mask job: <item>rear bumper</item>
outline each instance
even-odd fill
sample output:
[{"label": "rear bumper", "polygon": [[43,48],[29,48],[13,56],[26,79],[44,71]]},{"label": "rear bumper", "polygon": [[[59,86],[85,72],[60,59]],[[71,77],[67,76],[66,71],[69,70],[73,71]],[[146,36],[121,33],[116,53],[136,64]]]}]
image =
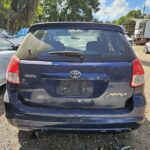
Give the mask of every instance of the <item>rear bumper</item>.
[{"label": "rear bumper", "polygon": [[[46,121],[37,121],[20,119],[14,118],[16,119],[8,119],[9,123],[17,127],[21,130],[26,130],[24,131],[32,130],[36,130],[40,129],[44,130],[61,131],[128,131],[136,129],[143,123],[144,119],[145,118],[130,118],[122,119],[105,118],[101,119],[99,118],[95,118],[96,122],[94,123],[92,119],[87,118],[88,121],[85,121],[87,119],[79,118],[75,120],[77,121],[73,122],[70,120],[69,120],[66,122],[58,122],[49,120],[48,122]],[[65,117],[60,119],[64,119],[65,121]],[[85,120],[83,121],[85,122],[81,122],[81,120]]]},{"label": "rear bumper", "polygon": [[10,101],[8,97],[7,92],[4,99],[5,101],[5,110],[6,108],[5,114],[9,122],[13,125],[17,127],[21,130],[47,129],[52,130],[83,131],[114,131],[129,130],[136,129],[144,122],[145,106],[146,105],[145,98],[144,96],[135,96],[133,100],[134,102],[134,106],[132,111],[127,113],[109,114],[104,114],[98,110],[91,110],[69,109],[43,108],[39,108],[29,107],[24,105],[19,101],[15,100],[11,97],[14,101]]}]

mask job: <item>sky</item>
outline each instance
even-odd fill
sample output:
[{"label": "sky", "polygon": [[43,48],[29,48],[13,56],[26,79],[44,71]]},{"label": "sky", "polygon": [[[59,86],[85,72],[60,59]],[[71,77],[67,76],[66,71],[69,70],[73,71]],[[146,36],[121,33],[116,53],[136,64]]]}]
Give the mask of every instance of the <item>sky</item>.
[{"label": "sky", "polygon": [[145,12],[150,15],[150,0],[99,0],[100,2],[100,10],[95,14],[94,15],[98,20],[103,21],[110,21],[120,18],[122,16],[127,14],[130,10],[134,10],[141,9],[143,12],[144,2],[146,7]]}]

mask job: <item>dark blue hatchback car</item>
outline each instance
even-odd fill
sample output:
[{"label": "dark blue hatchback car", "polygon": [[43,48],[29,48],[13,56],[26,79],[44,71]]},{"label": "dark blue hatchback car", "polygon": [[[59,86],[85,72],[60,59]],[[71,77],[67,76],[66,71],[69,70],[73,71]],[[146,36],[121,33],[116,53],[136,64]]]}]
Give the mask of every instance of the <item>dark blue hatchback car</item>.
[{"label": "dark blue hatchback car", "polygon": [[28,34],[16,53],[12,58],[7,69],[7,91],[4,99],[6,111],[6,116],[10,123],[16,126],[21,130],[47,129],[54,130],[66,130],[89,131],[103,131],[114,130],[118,131],[136,129],[143,123],[146,103],[143,91],[144,89],[144,71],[140,61],[135,55],[124,35],[123,31],[119,26],[94,23],[45,23],[33,25],[30,29]]}]

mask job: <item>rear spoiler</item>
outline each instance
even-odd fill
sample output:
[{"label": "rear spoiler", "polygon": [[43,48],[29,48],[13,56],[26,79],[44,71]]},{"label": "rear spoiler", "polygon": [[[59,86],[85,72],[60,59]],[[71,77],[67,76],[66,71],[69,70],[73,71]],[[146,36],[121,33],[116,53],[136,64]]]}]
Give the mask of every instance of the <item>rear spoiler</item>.
[{"label": "rear spoiler", "polygon": [[120,26],[107,24],[96,23],[92,23],[88,22],[88,23],[70,22],[72,23],[61,22],[57,23],[59,22],[52,22],[50,23],[39,23],[34,25],[30,27],[29,32],[33,32],[37,30],[41,30],[53,28],[58,29],[56,28],[61,29],[59,28],[64,29],[68,28],[77,29],[86,29],[93,30],[91,29],[95,30],[93,29],[98,30],[108,30],[117,32],[124,33],[123,29]]}]

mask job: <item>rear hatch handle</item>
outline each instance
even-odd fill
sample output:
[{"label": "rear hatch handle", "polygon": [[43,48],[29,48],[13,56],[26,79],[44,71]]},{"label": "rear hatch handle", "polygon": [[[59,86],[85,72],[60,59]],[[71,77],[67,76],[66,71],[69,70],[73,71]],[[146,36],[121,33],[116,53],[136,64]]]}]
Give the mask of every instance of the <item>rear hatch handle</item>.
[{"label": "rear hatch handle", "polygon": [[[108,76],[106,74],[92,73],[82,73],[81,71],[81,75],[79,79],[78,77],[78,80],[103,80],[107,82],[110,80]],[[41,78],[42,76],[42,79],[58,80],[62,80],[66,79],[70,80],[68,79],[72,79],[70,73],[70,72],[66,73],[42,73]]]}]

